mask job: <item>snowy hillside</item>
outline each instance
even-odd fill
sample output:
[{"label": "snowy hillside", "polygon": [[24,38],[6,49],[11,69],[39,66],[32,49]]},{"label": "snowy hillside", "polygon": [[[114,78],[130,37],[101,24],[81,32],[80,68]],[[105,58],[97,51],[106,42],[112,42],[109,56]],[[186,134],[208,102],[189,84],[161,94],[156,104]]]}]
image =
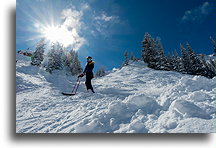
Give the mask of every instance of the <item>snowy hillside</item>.
[{"label": "snowy hillside", "polygon": [[76,77],[67,76],[62,72],[54,72],[52,75],[39,68],[30,65],[29,59],[17,54],[16,75],[17,90],[16,105],[16,129],[17,133],[105,133],[182,133],[210,133],[215,132],[215,104],[216,78],[210,79],[200,76],[184,75],[176,72],[158,71],[147,68],[142,62],[135,62],[119,70],[115,70],[104,77],[93,79],[93,86],[96,92],[95,94],[86,92],[84,78],[76,96],[64,96],[60,93],[63,91],[70,92],[76,80]]}]

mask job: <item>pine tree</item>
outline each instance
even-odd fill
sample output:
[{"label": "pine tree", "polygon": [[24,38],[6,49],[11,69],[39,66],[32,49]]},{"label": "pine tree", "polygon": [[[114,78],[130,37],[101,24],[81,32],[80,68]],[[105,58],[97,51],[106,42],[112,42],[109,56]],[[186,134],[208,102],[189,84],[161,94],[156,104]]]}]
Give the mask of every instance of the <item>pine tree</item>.
[{"label": "pine tree", "polygon": [[73,67],[74,70],[72,74],[72,75],[76,75],[82,72],[84,70],[82,70],[80,62],[78,58],[78,54],[79,53],[75,52],[74,61],[74,69]]},{"label": "pine tree", "polygon": [[155,42],[153,38],[147,33],[146,33],[144,37],[144,40],[142,42],[142,46],[143,48],[142,53],[142,57],[144,61],[144,62],[148,64],[148,67],[156,69],[157,58],[157,54],[158,54],[156,49],[155,48]]},{"label": "pine tree", "polygon": [[72,75],[75,75],[75,70],[76,72],[75,67],[75,51],[72,49],[69,51],[71,56],[70,65],[70,71]]},{"label": "pine tree", "polygon": [[212,71],[216,72],[216,66],[214,65],[216,65],[214,61],[215,60],[210,59],[210,63],[212,67]]},{"label": "pine tree", "polygon": [[182,58],[178,56],[177,59],[177,64],[178,68],[177,66],[177,72],[185,73],[184,64],[183,66]]},{"label": "pine tree", "polygon": [[135,61],[135,58],[132,51],[130,54],[130,59],[131,61]]},{"label": "pine tree", "polygon": [[209,78],[213,78],[215,75],[215,71],[213,70],[214,68],[213,69],[214,65],[215,64],[212,65],[205,60],[204,55],[201,56],[201,62],[202,60],[203,67],[201,75],[206,77]]},{"label": "pine tree", "polygon": [[44,59],[44,51],[45,47],[43,46],[45,46],[44,39],[41,39],[39,43],[37,44],[36,49],[32,56],[31,60],[31,64],[33,65],[40,66],[42,62]]},{"label": "pine tree", "polygon": [[198,75],[200,75],[202,72],[202,64],[196,53],[194,52],[188,42],[187,41],[186,46],[188,51],[189,63],[190,68],[189,71],[190,71],[189,74]]},{"label": "pine tree", "polygon": [[57,44],[53,44],[51,47],[51,49],[48,53],[47,55],[48,61],[47,66],[46,64],[45,68],[48,72],[52,73],[53,70],[59,70],[63,69],[62,54],[63,54],[61,49],[58,49],[61,47]]},{"label": "pine tree", "polygon": [[179,67],[178,58],[178,54],[176,50],[173,52],[172,53],[171,60],[172,66],[172,70],[175,71],[179,71]]},{"label": "pine tree", "polygon": [[[216,64],[216,60],[214,60],[210,59],[210,64],[209,62],[210,65],[209,66],[212,72],[211,71],[211,76],[209,77],[213,78],[216,74],[216,66],[215,68]],[[214,56],[216,56],[216,43],[214,39],[210,36],[210,39],[214,47]]]},{"label": "pine tree", "polygon": [[214,39],[210,36],[210,39],[214,47],[214,52],[216,55],[216,43]]},{"label": "pine tree", "polygon": [[181,58],[182,63],[184,68],[183,68],[182,72],[184,73],[188,73],[190,68],[188,54],[186,50],[183,46],[184,45],[180,44]]},{"label": "pine tree", "polygon": [[64,64],[66,57],[66,52],[62,44],[61,46],[58,42],[56,48],[57,50],[59,55],[58,55],[60,59],[59,64],[60,62],[60,69],[64,69]]},{"label": "pine tree", "polygon": [[105,71],[104,67],[101,67],[96,73],[96,77],[100,77],[105,76]]},{"label": "pine tree", "polygon": [[78,58],[78,53],[76,52],[72,49],[67,53],[67,57],[64,64],[66,68],[64,68],[72,74],[72,75],[76,75],[82,72],[82,70],[80,62]]},{"label": "pine tree", "polygon": [[169,71],[173,70],[172,59],[171,55],[169,54],[171,53],[168,53],[165,59],[165,65],[164,70]]},{"label": "pine tree", "polygon": [[158,54],[156,56],[156,62],[157,60],[156,64],[156,68],[160,70],[164,70],[165,66],[166,59],[164,58],[166,58],[164,53],[164,49],[161,42],[159,38],[156,39],[157,48],[157,52]]},{"label": "pine tree", "polygon": [[127,51],[126,50],[124,54],[125,60],[123,66],[125,66],[129,64],[129,60],[128,56],[129,56]]},{"label": "pine tree", "polygon": [[67,50],[65,48],[61,48],[60,50],[61,56],[63,67],[65,66],[65,62],[67,57]]},{"label": "pine tree", "polygon": [[71,70],[70,65],[72,58],[71,57],[71,53],[67,51],[66,50],[66,54],[64,55],[66,55],[64,63],[64,69],[71,74]]}]

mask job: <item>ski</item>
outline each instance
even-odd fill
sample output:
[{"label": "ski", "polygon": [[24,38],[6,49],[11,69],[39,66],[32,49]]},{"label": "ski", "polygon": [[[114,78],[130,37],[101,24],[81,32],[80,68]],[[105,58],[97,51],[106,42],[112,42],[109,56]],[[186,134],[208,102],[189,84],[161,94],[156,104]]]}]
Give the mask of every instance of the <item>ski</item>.
[{"label": "ski", "polygon": [[63,95],[72,96],[76,94],[74,93],[70,93],[62,92]]},{"label": "ski", "polygon": [[[71,93],[62,92],[63,95],[72,96],[72,95],[76,95],[76,93],[80,84],[79,76],[78,78],[75,85],[74,85],[73,89]],[[75,90],[75,91],[74,92],[74,90]]]}]

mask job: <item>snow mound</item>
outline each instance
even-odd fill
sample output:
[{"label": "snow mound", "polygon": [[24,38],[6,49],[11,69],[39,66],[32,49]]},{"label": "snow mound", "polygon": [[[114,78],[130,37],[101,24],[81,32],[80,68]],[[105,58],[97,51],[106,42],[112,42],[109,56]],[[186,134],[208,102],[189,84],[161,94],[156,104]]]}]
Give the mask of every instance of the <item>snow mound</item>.
[{"label": "snow mound", "polygon": [[144,94],[134,94],[136,95],[131,95],[126,98],[123,102],[125,102],[127,104],[131,106],[131,108],[142,109],[143,112],[147,114],[156,114],[160,109],[160,107],[154,98],[151,98],[151,97]]},{"label": "snow mound", "polygon": [[174,110],[179,113],[179,115],[183,116],[185,118],[194,117],[206,119],[211,119],[210,115],[209,115],[203,110],[191,102],[183,100],[175,100],[171,105],[169,110],[173,111]]}]

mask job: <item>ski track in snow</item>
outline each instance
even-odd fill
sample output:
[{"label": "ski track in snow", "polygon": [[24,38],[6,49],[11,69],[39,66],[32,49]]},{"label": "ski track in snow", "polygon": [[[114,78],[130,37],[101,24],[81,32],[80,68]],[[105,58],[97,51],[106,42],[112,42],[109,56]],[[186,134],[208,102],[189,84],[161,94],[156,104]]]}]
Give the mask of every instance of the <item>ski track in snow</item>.
[{"label": "ski track in snow", "polygon": [[76,96],[65,96],[60,93],[63,91],[70,91],[76,79],[65,75],[60,72],[56,72],[51,75],[40,68],[31,66],[29,61],[20,59],[17,64],[16,69],[17,94],[16,101],[16,132],[19,133],[114,133],[173,133],[195,133],[193,132],[204,133],[215,132],[215,98],[216,84],[215,78],[209,79],[199,76],[184,75],[176,72],[158,71],[147,68],[143,62],[135,62],[119,70],[114,71],[103,77],[93,79],[93,86],[96,92],[95,94],[86,92],[83,80]]}]

